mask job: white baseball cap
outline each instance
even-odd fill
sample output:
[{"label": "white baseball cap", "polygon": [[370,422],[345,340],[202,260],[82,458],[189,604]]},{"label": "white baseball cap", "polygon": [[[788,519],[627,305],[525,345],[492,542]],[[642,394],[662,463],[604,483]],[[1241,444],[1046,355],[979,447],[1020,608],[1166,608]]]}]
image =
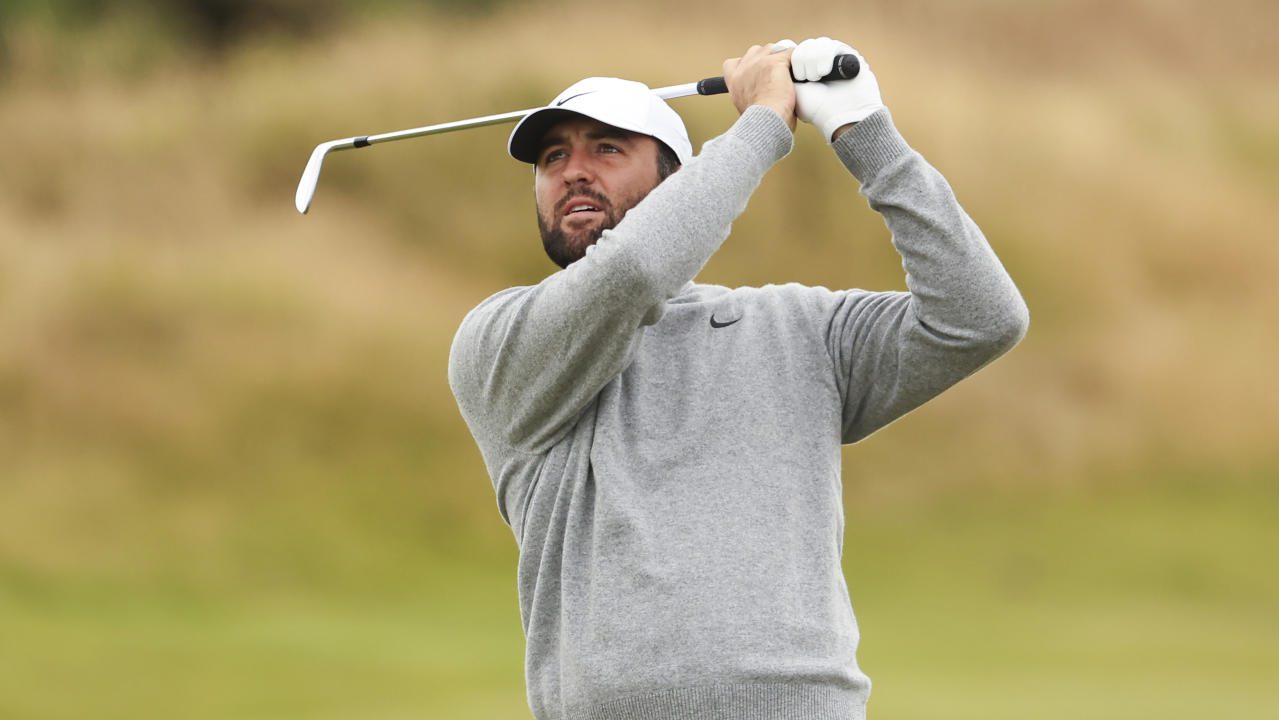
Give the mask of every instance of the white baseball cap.
[{"label": "white baseball cap", "polygon": [[553,125],[571,115],[582,115],[621,129],[650,136],[663,143],[675,153],[681,164],[687,163],[692,157],[692,146],[682,119],[667,103],[642,83],[617,78],[593,77],[579,81],[563,91],[547,106],[527,115],[516,126],[509,137],[508,150],[512,157],[527,163],[536,163],[543,135]]}]

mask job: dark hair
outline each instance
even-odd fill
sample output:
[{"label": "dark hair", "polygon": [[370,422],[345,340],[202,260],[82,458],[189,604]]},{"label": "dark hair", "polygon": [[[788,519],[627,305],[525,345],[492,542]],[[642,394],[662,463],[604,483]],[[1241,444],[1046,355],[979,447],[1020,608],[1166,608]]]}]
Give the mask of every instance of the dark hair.
[{"label": "dark hair", "polygon": [[681,167],[681,164],[675,152],[663,142],[657,141],[658,148],[657,169],[660,180],[664,180]]}]

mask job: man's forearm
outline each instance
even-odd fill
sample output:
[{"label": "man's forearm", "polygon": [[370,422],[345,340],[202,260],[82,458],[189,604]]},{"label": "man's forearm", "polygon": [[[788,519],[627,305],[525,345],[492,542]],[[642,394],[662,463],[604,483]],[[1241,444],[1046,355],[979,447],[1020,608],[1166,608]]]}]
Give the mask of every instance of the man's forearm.
[{"label": "man's forearm", "polygon": [[883,110],[846,129],[833,146],[846,167],[863,183],[862,191],[873,209],[882,214],[892,234],[894,246],[901,255],[918,317],[933,331],[960,341],[993,341],[1023,333],[1028,315],[1023,299],[981,231],[962,208],[942,175],[906,144],[893,125],[889,111]]},{"label": "man's forearm", "polygon": [[630,211],[614,232],[617,240],[634,244],[633,253],[651,275],[651,279],[663,300],[673,295],[696,275],[727,237],[732,222],[743,212],[750,197],[767,170],[790,150],[794,139],[782,119],[775,113],[761,106],[753,106],[747,110],[726,134],[707,143],[701,155],[652,191],[646,199]]}]

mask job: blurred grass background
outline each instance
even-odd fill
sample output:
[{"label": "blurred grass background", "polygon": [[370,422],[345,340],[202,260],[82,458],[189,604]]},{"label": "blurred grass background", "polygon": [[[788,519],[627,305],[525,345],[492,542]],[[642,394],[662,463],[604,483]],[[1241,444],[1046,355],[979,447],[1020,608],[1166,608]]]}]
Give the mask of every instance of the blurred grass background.
[{"label": "blurred grass background", "polygon": [[[0,718],[526,718],[513,541],[445,381],[448,343],[464,312],[497,288],[536,281],[551,270],[536,237],[529,171],[504,155],[505,126],[331,156],[309,217],[294,212],[291,195],[308,154],[319,141],[535,106],[583,75],[626,75],[656,86],[697,80],[752,43],[825,34],[851,41],[870,59],[903,134],[948,177],[1024,292],[1033,313],[1031,334],[1011,355],[845,454],[846,573],[863,632],[861,663],[874,680],[873,718],[1271,718],[1279,705],[1279,528],[1279,384],[1275,381],[1279,199],[1279,11],[1273,3],[1073,0],[871,1],[843,7],[803,0],[782,8],[756,0],[609,6],[580,2],[132,2],[6,0],[0,14],[0,252]],[[787,281],[882,290],[905,287],[885,230],[812,129],[801,127],[795,151],[771,173],[700,280],[732,285]],[[736,117],[726,99],[676,100],[698,147]]]}]

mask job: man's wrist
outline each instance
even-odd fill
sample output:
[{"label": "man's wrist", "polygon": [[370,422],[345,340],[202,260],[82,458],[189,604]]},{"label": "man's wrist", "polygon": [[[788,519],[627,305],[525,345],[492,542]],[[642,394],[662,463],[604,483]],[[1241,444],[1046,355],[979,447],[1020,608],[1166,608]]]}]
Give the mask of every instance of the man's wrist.
[{"label": "man's wrist", "polygon": [[839,127],[833,132],[830,139],[832,143],[838,139],[845,132],[853,128],[858,123],[854,122],[850,122]]},{"label": "man's wrist", "polygon": [[743,140],[756,149],[768,167],[790,152],[794,143],[794,133],[787,126],[783,118],[773,109],[764,105],[753,105],[748,107],[729,132],[733,135]]},{"label": "man's wrist", "polygon": [[784,103],[774,103],[767,100],[760,100],[751,105],[765,108],[769,110],[785,122],[793,133],[796,126],[796,119],[794,114],[793,107],[789,106]]},{"label": "man's wrist", "polygon": [[883,108],[856,122],[851,132],[846,131],[832,146],[839,158],[858,180],[864,183],[871,181],[879,172],[911,149],[894,126],[888,108]]}]

